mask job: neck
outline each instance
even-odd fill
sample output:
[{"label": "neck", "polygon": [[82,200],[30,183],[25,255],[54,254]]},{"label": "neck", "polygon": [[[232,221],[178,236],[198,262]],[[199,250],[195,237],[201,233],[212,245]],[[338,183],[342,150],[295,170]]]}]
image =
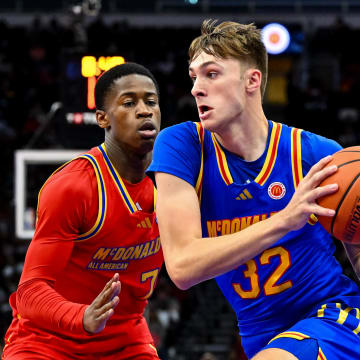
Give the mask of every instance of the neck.
[{"label": "neck", "polygon": [[105,136],[105,145],[107,154],[112,164],[115,168],[121,177],[131,183],[137,183],[144,179],[146,175],[145,171],[150,164],[152,156],[152,151],[145,154],[139,154],[132,151],[128,149],[124,149],[119,143],[112,139],[108,136]]},{"label": "neck", "polygon": [[258,112],[254,111],[245,111],[236,119],[228,124],[227,129],[222,129],[218,132],[215,133],[217,139],[223,147],[239,156],[247,161],[255,161],[262,155],[266,147],[268,132],[268,123],[264,113],[263,112],[261,107]]}]

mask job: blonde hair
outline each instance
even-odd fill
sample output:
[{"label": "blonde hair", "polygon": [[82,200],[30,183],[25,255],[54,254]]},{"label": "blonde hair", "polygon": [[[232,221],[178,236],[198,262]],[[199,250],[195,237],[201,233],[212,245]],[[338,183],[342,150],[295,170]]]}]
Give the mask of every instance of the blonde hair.
[{"label": "blonde hair", "polygon": [[235,22],[227,21],[216,25],[217,20],[208,19],[203,22],[201,28],[201,35],[193,40],[189,48],[189,62],[193,61],[202,51],[210,55],[224,59],[229,58],[233,58],[256,68],[262,72],[261,89],[260,87],[262,98],[264,95],[266,86],[268,69],[268,58],[266,49],[261,39],[261,31],[253,24],[242,24]]}]

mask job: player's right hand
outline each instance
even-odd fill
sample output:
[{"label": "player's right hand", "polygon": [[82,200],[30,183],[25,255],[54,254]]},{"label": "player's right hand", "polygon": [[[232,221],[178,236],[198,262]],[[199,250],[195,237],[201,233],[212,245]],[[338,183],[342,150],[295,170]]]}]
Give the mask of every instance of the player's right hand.
[{"label": "player's right hand", "polygon": [[105,286],[104,288],[94,300],[87,308],[84,313],[83,322],[83,326],[85,331],[92,334],[98,333],[102,331],[105,327],[108,320],[114,313],[114,309],[119,303],[119,294],[121,290],[121,284],[119,280],[119,275],[117,272],[112,278]]},{"label": "player's right hand", "polygon": [[282,210],[282,214],[289,230],[291,231],[300,229],[306,224],[311,214],[323,216],[335,216],[335,210],[324,208],[317,204],[316,200],[321,197],[336,192],[338,189],[338,184],[331,184],[324,186],[318,186],[323,180],[336,172],[337,168],[335,165],[326,167],[332,158],[331,155],[322,159],[311,168],[307,175],[303,178],[286,208]]}]

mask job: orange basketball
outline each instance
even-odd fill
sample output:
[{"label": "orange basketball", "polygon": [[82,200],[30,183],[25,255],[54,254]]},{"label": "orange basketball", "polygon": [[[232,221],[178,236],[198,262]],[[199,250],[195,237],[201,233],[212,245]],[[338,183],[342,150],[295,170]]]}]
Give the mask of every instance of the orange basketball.
[{"label": "orange basketball", "polygon": [[360,244],[360,146],[353,146],[341,150],[334,154],[332,159],[327,166],[335,164],[338,166],[338,171],[323,181],[319,186],[336,183],[340,186],[336,193],[318,199],[318,204],[324,207],[336,210],[334,217],[323,217],[319,216],[319,221],[328,232],[336,238],[344,242],[358,244]]}]

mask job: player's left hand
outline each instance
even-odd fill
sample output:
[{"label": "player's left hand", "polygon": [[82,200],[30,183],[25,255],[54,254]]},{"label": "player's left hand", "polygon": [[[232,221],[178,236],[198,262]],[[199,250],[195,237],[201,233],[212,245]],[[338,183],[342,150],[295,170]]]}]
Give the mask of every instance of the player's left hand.
[{"label": "player's left hand", "polygon": [[119,280],[119,275],[117,272],[112,278],[105,286],[104,288],[94,300],[87,308],[84,313],[83,322],[83,326],[85,330],[89,333],[93,334],[101,332],[105,327],[108,320],[114,313],[114,309],[119,303],[119,295],[121,288],[121,284]]}]

